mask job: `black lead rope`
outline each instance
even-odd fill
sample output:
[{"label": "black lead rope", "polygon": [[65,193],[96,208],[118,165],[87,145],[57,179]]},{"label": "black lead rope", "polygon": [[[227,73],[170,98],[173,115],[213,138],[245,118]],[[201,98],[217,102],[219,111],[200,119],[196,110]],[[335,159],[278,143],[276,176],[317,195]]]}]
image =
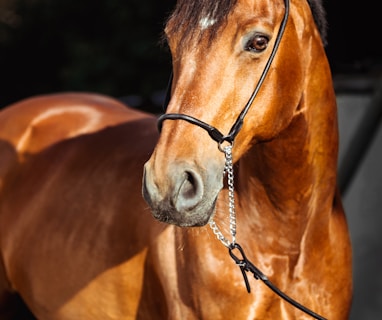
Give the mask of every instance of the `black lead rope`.
[{"label": "black lead rope", "polygon": [[[327,319],[317,314],[294,300],[284,293],[279,289],[269,280],[267,276],[262,273],[254,264],[249,261],[244,252],[241,246],[237,243],[233,243],[229,248],[229,253],[232,258],[239,267],[240,267],[248,293],[252,292],[251,291],[250,286],[246,272],[252,272],[256,280],[260,279],[262,281],[273,291],[279,296],[295,307],[299,309],[314,318],[320,320],[327,320]],[[236,249],[240,252],[241,258],[240,258],[232,252]]]}]

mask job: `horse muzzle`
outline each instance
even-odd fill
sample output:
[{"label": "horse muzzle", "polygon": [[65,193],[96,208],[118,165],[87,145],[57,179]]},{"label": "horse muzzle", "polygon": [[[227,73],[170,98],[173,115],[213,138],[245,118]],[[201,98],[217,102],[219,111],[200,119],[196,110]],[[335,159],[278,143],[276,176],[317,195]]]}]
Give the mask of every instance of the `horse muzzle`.
[{"label": "horse muzzle", "polygon": [[[207,174],[207,171],[187,163],[179,163],[167,167],[167,170],[153,170],[152,159],[145,164],[144,172],[142,193],[145,200],[151,208],[153,216],[157,219],[163,222],[183,227],[198,226],[206,225],[214,214],[216,199],[223,185],[223,178],[222,169],[218,170],[215,168],[207,170],[213,174]],[[220,175],[215,173],[220,171]]]}]

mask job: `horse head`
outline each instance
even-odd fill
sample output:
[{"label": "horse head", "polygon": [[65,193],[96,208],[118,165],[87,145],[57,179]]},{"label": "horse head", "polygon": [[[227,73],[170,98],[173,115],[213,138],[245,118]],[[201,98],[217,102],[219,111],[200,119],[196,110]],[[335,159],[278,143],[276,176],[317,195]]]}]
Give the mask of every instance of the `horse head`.
[{"label": "horse head", "polygon": [[[212,1],[209,7],[199,1],[178,1],[177,6],[166,24],[165,35],[171,51],[173,66],[173,77],[170,88],[170,97],[166,113],[179,116],[165,118],[161,124],[162,129],[159,141],[150,159],[145,166],[143,194],[157,219],[181,226],[204,226],[214,214],[215,204],[223,185],[224,155],[221,151],[221,144],[232,144],[234,161],[241,159],[254,145],[274,139],[282,131],[289,126],[292,120],[300,111],[307,83],[307,71],[313,64],[326,59],[319,30],[314,22],[308,2],[302,1],[291,1],[291,13],[288,18],[289,2],[260,0],[244,1]],[[214,141],[202,125],[217,129],[223,139]],[[326,67],[317,77],[328,76]],[[244,116],[240,117],[247,106]],[[243,122],[238,124],[238,118]]]}]

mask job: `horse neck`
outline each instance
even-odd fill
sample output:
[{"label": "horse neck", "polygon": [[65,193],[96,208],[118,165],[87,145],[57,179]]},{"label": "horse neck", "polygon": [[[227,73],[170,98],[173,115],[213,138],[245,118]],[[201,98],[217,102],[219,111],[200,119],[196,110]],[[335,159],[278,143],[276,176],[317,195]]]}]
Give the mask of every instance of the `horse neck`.
[{"label": "horse neck", "polygon": [[[314,73],[307,79],[298,108],[289,126],[276,137],[270,141],[259,143],[253,146],[238,163],[237,182],[236,188],[241,214],[246,215],[251,215],[250,223],[259,232],[266,228],[271,232],[277,232],[281,237],[283,230],[287,238],[299,244],[309,224],[319,222],[328,229],[330,215],[336,190],[336,178],[338,137],[336,103],[329,68],[327,74],[320,73],[325,78],[318,82],[319,90],[315,90]],[[323,83],[326,87],[322,88]]]}]

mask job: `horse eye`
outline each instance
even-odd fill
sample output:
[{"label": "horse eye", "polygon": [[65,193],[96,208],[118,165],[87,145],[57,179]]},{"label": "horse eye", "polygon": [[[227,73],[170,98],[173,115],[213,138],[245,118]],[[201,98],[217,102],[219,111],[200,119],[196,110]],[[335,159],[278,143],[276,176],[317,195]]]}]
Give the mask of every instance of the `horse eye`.
[{"label": "horse eye", "polygon": [[255,53],[258,53],[265,50],[267,47],[269,42],[269,38],[267,36],[259,34],[257,34],[251,38],[246,42],[244,50]]}]

